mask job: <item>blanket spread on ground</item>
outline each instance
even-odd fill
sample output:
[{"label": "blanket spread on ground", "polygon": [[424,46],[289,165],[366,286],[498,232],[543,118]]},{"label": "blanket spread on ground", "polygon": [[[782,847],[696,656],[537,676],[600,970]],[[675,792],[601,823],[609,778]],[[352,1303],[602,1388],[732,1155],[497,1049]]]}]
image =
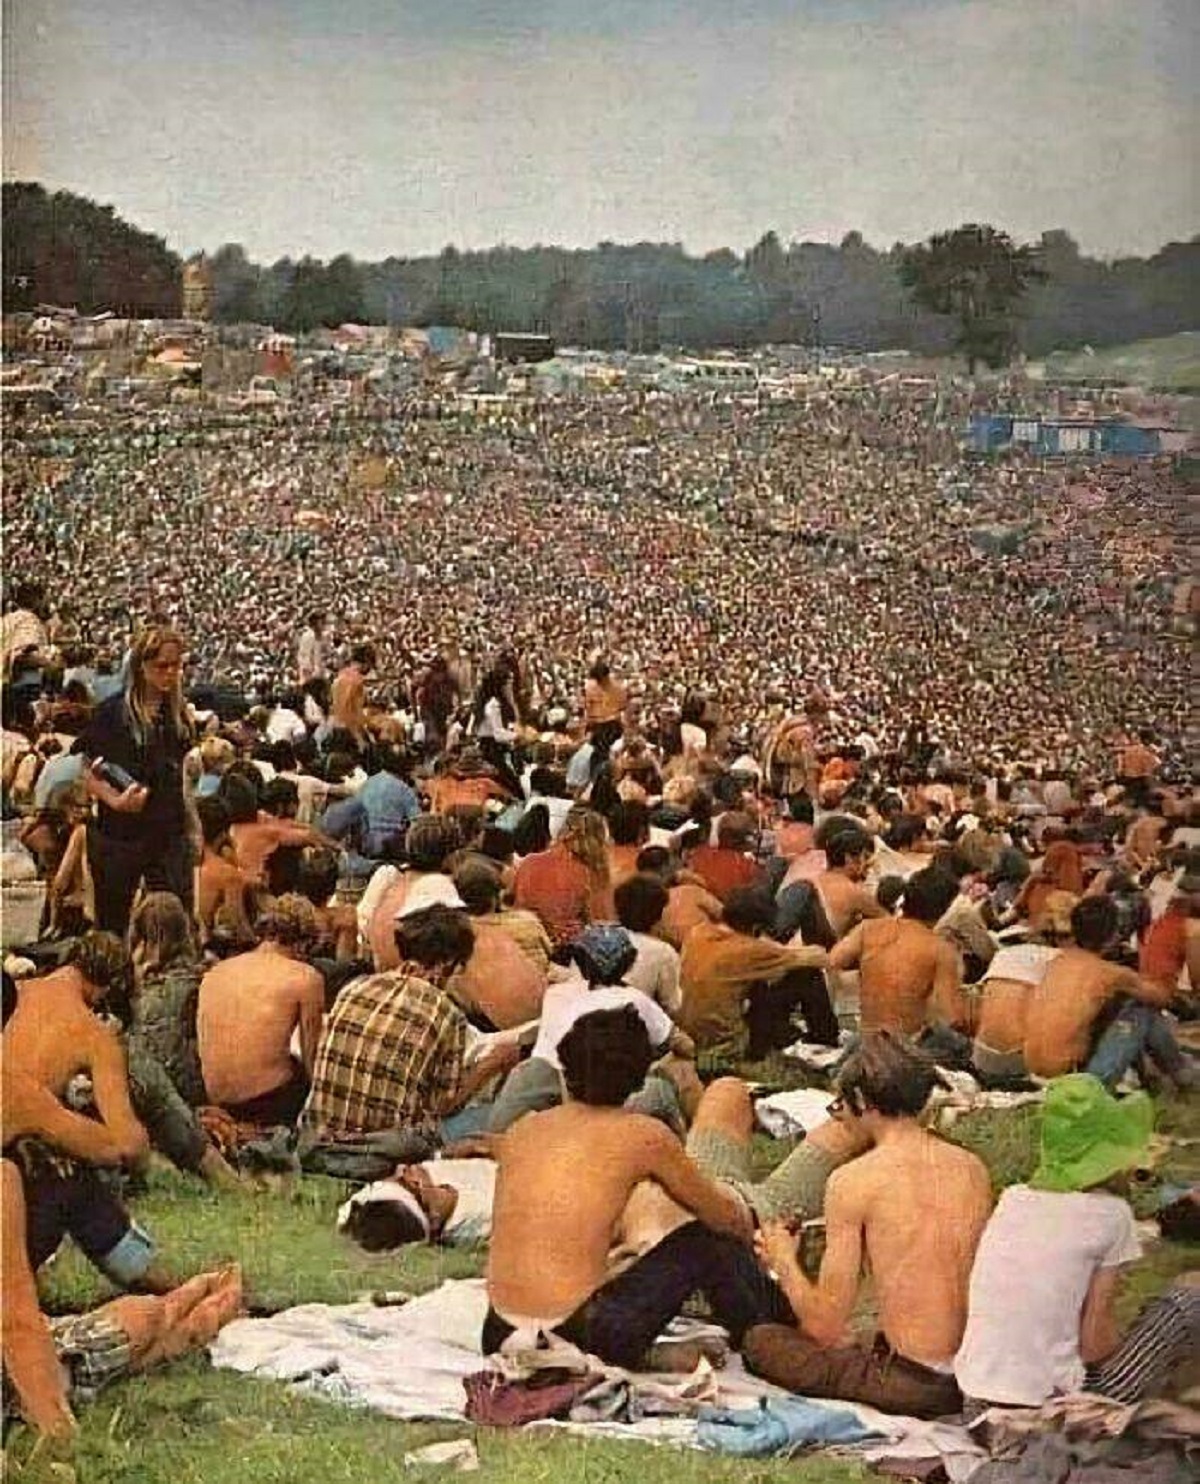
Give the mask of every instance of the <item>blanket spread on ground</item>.
[{"label": "blanket spread on ground", "polygon": [[[242,1319],[227,1325],[209,1349],[214,1366],[291,1384],[311,1395],[407,1421],[461,1421],[466,1407],[462,1379],[485,1366],[479,1343],[488,1300],[483,1279],[447,1280],[439,1288],[400,1307],[378,1307],[367,1301],[343,1305],[306,1304],[263,1319]],[[841,1402],[825,1404],[852,1413],[875,1440],[861,1456],[868,1460],[877,1452],[891,1456],[940,1456],[957,1484],[986,1456],[964,1429],[887,1416],[865,1407]],[[634,1423],[597,1421],[536,1424],[566,1429],[587,1436],[631,1439],[675,1447],[699,1447],[697,1417],[649,1415]],[[752,1406],[761,1398],[781,1400],[789,1394],[746,1373],[736,1354],[697,1391],[707,1404],[739,1409]],[[658,1394],[677,1381],[683,1390],[690,1378],[642,1377],[600,1366],[609,1376]]]}]

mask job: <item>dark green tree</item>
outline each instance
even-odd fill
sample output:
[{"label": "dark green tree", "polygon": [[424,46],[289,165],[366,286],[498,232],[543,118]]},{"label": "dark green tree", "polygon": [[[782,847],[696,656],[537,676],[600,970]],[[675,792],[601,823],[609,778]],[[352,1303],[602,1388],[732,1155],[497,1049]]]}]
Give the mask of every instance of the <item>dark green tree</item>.
[{"label": "dark green tree", "polygon": [[900,264],[901,279],[918,305],[935,313],[954,317],[958,323],[957,349],[966,357],[971,375],[980,361],[993,368],[1009,363],[1017,345],[1017,316],[1021,302],[1030,285],[1046,278],[1036,247],[1015,245],[1009,235],[988,225],[968,224],[954,230],[933,235],[928,242],[909,249]]}]

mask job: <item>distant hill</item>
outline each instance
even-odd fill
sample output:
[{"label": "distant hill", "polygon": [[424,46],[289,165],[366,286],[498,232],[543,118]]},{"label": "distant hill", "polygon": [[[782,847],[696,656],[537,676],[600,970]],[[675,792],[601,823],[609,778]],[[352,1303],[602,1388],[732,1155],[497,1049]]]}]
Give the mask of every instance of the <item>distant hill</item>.
[{"label": "distant hill", "polygon": [[1090,351],[1057,352],[1045,358],[1047,372],[1057,378],[1085,377],[1141,385],[1154,390],[1200,395],[1200,331],[1187,331],[1173,335]]},{"label": "distant hill", "polygon": [[42,303],[76,308],[85,314],[109,310],[118,315],[136,317],[171,317],[181,312],[180,260],[161,239],[143,232],[118,217],[112,208],[64,191],[51,194],[38,184],[6,181],[3,186],[3,308],[9,312],[31,309]]}]

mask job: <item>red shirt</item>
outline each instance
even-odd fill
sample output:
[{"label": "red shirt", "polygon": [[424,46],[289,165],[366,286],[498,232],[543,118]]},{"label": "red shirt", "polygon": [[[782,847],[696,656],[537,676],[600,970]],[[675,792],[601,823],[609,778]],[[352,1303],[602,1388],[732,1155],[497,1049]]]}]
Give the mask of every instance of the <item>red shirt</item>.
[{"label": "red shirt", "polygon": [[610,894],[597,886],[587,868],[564,846],[555,843],[545,851],[526,857],[516,869],[513,889],[514,903],[517,907],[532,911],[541,919],[556,947],[569,942],[591,921],[611,918],[611,909],[606,910],[606,899]]},{"label": "red shirt", "polygon": [[724,903],[731,892],[737,888],[762,884],[765,878],[761,868],[741,851],[725,847],[701,845],[692,852],[687,860],[688,868],[701,878],[710,891]]},{"label": "red shirt", "polygon": [[1186,961],[1188,916],[1185,912],[1169,909],[1148,930],[1139,951],[1139,974],[1150,982],[1174,989]]}]

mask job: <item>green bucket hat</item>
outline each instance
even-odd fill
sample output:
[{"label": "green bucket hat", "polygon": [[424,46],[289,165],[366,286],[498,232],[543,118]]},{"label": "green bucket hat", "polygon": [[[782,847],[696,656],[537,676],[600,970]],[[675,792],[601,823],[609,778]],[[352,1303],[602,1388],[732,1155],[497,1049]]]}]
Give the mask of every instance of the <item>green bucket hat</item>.
[{"label": "green bucket hat", "polygon": [[1143,1091],[1117,1100],[1094,1075],[1078,1073],[1060,1077],[1049,1083],[1044,1104],[1039,1162],[1029,1184],[1036,1189],[1064,1192],[1085,1190],[1137,1165],[1146,1157],[1154,1121],[1154,1105]]}]

